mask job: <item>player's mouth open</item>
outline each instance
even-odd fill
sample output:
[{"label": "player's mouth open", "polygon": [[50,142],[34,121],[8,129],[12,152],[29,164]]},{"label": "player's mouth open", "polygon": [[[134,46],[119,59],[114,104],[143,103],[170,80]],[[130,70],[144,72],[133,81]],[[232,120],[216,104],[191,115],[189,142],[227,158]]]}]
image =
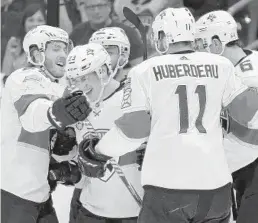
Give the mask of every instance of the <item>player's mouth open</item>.
[{"label": "player's mouth open", "polygon": [[64,68],[65,64],[65,62],[59,61],[55,64],[62,68]]}]

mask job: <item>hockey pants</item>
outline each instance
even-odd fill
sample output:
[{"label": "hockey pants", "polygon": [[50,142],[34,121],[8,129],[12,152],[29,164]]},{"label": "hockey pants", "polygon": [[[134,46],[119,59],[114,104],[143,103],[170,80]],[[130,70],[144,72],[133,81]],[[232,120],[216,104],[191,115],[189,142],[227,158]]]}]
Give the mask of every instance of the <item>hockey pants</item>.
[{"label": "hockey pants", "polygon": [[[258,159],[255,161],[246,167],[245,167],[241,169],[242,173],[239,177],[238,175],[238,181],[235,182],[238,182],[241,186],[241,182],[245,187],[241,188],[241,187],[237,189],[243,189],[236,192],[239,192],[237,193],[242,195],[238,200],[242,199],[241,200],[241,205],[240,205],[237,219],[236,223],[257,223],[258,221]],[[246,176],[250,176],[247,179]]]},{"label": "hockey pants", "polygon": [[144,186],[145,193],[143,200],[143,205],[139,216],[138,223],[228,223],[230,219],[231,205],[231,184],[228,184],[220,188],[213,190],[175,190],[162,188],[151,186]]},{"label": "hockey pants", "polygon": [[78,215],[76,219],[76,223],[111,223],[137,223],[137,217],[132,218],[120,219],[106,218],[98,216],[95,215],[87,210],[82,206],[81,206],[79,210]]},{"label": "hockey pants", "polygon": [[70,218],[69,223],[76,223],[76,219],[78,216],[79,211],[82,205],[79,199],[80,199],[80,195],[82,190],[83,189],[75,188],[73,194],[72,201],[71,199],[70,212]]},{"label": "hockey pants", "polygon": [[1,189],[1,222],[6,223],[58,223],[58,221],[55,210],[54,210],[51,198],[45,202],[43,203],[37,203],[27,200],[21,198],[16,196],[15,195]]}]

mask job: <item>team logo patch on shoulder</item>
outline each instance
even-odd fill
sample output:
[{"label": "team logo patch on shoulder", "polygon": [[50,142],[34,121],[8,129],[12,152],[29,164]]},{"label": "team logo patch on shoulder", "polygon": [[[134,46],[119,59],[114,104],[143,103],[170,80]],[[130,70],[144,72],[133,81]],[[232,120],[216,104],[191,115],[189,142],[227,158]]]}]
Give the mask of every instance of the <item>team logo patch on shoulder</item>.
[{"label": "team logo patch on shoulder", "polygon": [[121,107],[123,109],[131,106],[131,91],[132,93],[131,84],[131,78],[127,78],[127,79],[124,84],[123,93],[123,97]]},{"label": "team logo patch on shoulder", "polygon": [[37,75],[33,74],[31,75],[29,75],[24,78],[23,82],[29,81],[32,80],[30,81],[35,81],[39,82],[43,79]]},{"label": "team logo patch on shoulder", "polygon": [[246,60],[242,61],[239,65],[242,72],[250,71],[254,70],[253,66],[250,60]]}]

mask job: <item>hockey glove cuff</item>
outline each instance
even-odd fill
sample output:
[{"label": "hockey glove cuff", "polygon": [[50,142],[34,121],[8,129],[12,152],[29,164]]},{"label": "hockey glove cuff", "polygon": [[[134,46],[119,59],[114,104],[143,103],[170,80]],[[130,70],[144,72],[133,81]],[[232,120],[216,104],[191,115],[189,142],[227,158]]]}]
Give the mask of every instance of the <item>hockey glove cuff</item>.
[{"label": "hockey glove cuff", "polygon": [[81,142],[79,146],[79,150],[78,163],[80,169],[83,174],[89,177],[98,178],[100,178],[104,176],[106,166],[105,165],[106,163],[111,157],[96,153],[95,148],[95,147],[99,140],[98,138],[94,138],[92,139],[86,139]]}]

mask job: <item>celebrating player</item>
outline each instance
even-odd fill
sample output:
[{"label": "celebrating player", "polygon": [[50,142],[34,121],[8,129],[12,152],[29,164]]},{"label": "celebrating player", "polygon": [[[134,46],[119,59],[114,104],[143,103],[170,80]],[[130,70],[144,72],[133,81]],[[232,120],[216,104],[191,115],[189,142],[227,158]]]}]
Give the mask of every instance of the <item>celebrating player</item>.
[{"label": "celebrating player", "polygon": [[[87,145],[94,137],[95,143],[111,128],[114,126],[114,121],[122,115],[121,104],[123,93],[128,89],[126,83],[124,88],[120,83],[113,78],[114,74],[111,65],[111,59],[104,47],[99,44],[94,43],[90,43],[86,45],[75,47],[68,56],[66,67],[66,74],[70,85],[82,90],[87,96],[91,104],[93,111],[84,122],[78,122],[75,126],[77,140],[80,145]],[[139,213],[139,206],[123,184],[118,176],[111,167],[105,170],[105,162],[96,160],[87,153],[88,149],[80,149],[79,162],[82,172],[86,176],[82,186],[83,188],[80,197],[80,201],[82,205],[79,210],[75,222],[79,223],[86,222],[108,222],[112,220],[112,222],[137,222],[137,217]],[[136,153],[132,152],[120,157],[115,157],[122,168],[131,184],[135,187],[141,196],[143,191],[140,183],[140,174],[136,160]]]},{"label": "celebrating player", "polygon": [[78,92],[69,93],[67,90],[64,94],[64,88],[56,82],[64,75],[64,69],[66,58],[70,48],[70,41],[67,33],[59,28],[44,25],[36,28],[27,33],[24,39],[23,46],[25,52],[30,66],[13,72],[8,78],[3,92],[2,103],[2,126],[6,127],[5,131],[2,131],[2,164],[5,168],[2,171],[2,188],[1,192],[2,200],[2,222],[23,223],[31,223],[47,221],[53,223],[58,221],[55,213],[52,207],[50,196],[50,189],[47,178],[51,152],[49,150],[49,139],[50,128],[57,128],[61,131],[65,131],[65,126],[84,120],[91,110],[85,96]]},{"label": "celebrating player", "polygon": [[[258,213],[255,207],[258,206],[258,151],[258,134],[257,129],[252,128],[250,123],[249,128],[242,126],[229,116],[225,110],[222,118],[225,123],[227,133],[225,136],[224,143],[229,164],[233,173],[234,187],[236,189],[237,199],[237,203],[240,208],[239,216],[236,222],[256,222],[258,218]],[[250,87],[258,88],[258,52],[242,49],[238,43],[237,25],[233,17],[228,12],[222,11],[214,11],[201,16],[197,22],[197,30],[196,37],[197,45],[202,49],[212,53],[221,55],[229,59],[235,67],[235,73],[241,80],[245,84]],[[248,112],[245,107],[241,108],[242,113]],[[251,103],[258,104],[255,100]]]},{"label": "celebrating player", "polygon": [[125,78],[125,74],[128,72],[125,72],[124,67],[128,64],[130,53],[130,44],[129,40],[124,31],[124,30],[118,27],[106,27],[108,28],[103,28],[95,32],[90,39],[89,42],[101,44],[106,49],[109,54],[111,58],[112,67],[114,75],[114,78],[118,81],[123,81]]},{"label": "celebrating player", "polygon": [[220,123],[220,111],[223,106],[236,113],[231,114],[237,121],[247,127],[249,119],[253,118],[258,108],[245,108],[249,111],[248,116],[237,112],[234,108],[248,102],[249,97],[258,98],[257,92],[244,86],[234,74],[234,68],[230,61],[220,56],[202,52],[194,52],[193,43],[195,39],[195,21],[189,10],[185,8],[174,9],[170,8],[161,12],[155,19],[153,26],[153,36],[156,50],[165,55],[152,58],[133,68],[128,75],[129,84],[122,102],[124,115],[115,122],[115,126],[107,133],[102,138],[92,151],[98,158],[103,154],[102,160],[107,156],[117,156],[125,154],[138,148],[141,143],[148,139],[148,142],[142,168],[142,184],[145,190],[142,208],[137,222],[143,223],[162,222],[228,222],[230,217],[231,195],[231,176],[224,153],[222,130]]},{"label": "celebrating player", "polygon": [[[111,58],[112,75],[113,75],[115,80],[119,81],[123,85],[126,78],[127,70],[129,69],[124,69],[128,62],[130,53],[130,43],[128,38],[122,28],[116,27],[106,27],[94,32],[92,36],[88,42],[93,43],[101,44],[106,49],[109,54]],[[77,184],[73,194],[71,205],[70,218],[70,223],[76,222],[75,221],[77,214],[76,214],[80,207],[79,197],[81,192],[81,188],[76,188],[82,186],[79,184]]]}]

